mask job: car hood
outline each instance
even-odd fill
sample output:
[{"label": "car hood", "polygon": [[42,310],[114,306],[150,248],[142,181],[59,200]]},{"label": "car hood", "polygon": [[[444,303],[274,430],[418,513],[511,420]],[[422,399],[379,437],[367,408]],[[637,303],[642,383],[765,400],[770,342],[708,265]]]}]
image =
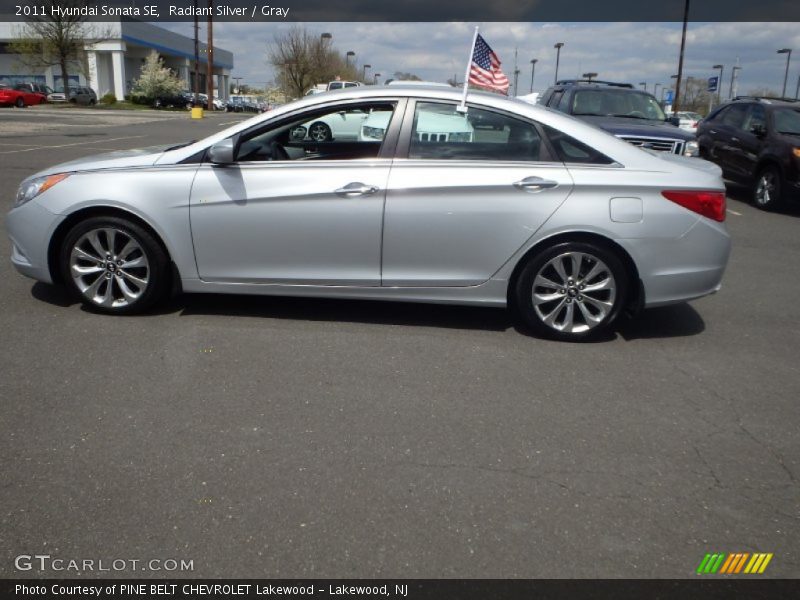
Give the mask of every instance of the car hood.
[{"label": "car hood", "polygon": [[616,117],[598,116],[580,116],[580,118],[604,130],[617,136],[623,135],[634,136],[663,136],[686,141],[693,140],[695,136],[673,125],[659,121],[649,121],[641,119],[632,119]]},{"label": "car hood", "polygon": [[118,151],[94,155],[58,164],[36,173],[32,178],[58,173],[102,170],[109,169],[132,168],[152,166],[168,150],[176,146],[173,144]]}]

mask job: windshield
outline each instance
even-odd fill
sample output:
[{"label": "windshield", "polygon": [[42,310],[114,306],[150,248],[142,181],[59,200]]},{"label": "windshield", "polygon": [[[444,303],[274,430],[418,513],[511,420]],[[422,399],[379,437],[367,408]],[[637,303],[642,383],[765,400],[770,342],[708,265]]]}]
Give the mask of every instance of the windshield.
[{"label": "windshield", "polygon": [[643,93],[626,90],[602,89],[594,89],[592,90],[579,90],[573,96],[571,114],[576,115],[615,116],[661,121],[665,120],[665,115],[653,96]]},{"label": "windshield", "polygon": [[800,109],[790,108],[779,108],[774,113],[774,117],[775,129],[782,134],[800,135]]}]

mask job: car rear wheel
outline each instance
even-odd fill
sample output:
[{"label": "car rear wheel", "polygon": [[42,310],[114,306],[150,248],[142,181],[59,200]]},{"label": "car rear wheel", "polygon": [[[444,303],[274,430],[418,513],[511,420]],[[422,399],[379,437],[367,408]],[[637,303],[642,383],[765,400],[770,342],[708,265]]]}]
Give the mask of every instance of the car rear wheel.
[{"label": "car rear wheel", "polygon": [[25,104],[24,105],[24,101],[20,96],[15,102],[15,106],[18,108],[24,108]]},{"label": "car rear wheel", "polygon": [[524,267],[518,278],[515,291],[517,308],[521,316],[534,332],[541,336],[564,341],[581,341],[590,339],[607,330],[617,317],[627,297],[628,279],[624,266],[615,253],[598,244],[581,242],[567,242],[554,245],[534,255]]},{"label": "car rear wheel", "polygon": [[315,122],[309,128],[308,135],[311,139],[317,142],[323,142],[330,141],[332,137],[331,130],[328,125],[322,122]]},{"label": "car rear wheel", "polygon": [[754,204],[759,208],[766,210],[771,210],[779,206],[782,200],[782,181],[780,172],[775,166],[767,166],[757,176],[753,190],[753,196]]},{"label": "car rear wheel", "polygon": [[95,217],[78,224],[66,235],[61,251],[61,265],[63,278],[81,301],[95,310],[111,314],[131,314],[144,311],[162,298],[168,288],[169,270],[166,253],[150,233],[140,226],[125,219],[114,217]]}]

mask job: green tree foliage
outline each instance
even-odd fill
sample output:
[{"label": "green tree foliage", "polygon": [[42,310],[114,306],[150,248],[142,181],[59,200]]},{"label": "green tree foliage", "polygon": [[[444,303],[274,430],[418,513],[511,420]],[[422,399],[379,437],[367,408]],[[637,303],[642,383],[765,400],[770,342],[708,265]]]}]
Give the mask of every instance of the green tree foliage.
[{"label": "green tree foliage", "polygon": [[163,96],[173,95],[178,93],[184,88],[184,82],[177,77],[169,68],[164,66],[163,60],[156,51],[152,51],[148,56],[142,66],[140,76],[134,83],[134,94],[145,97],[146,99],[151,100]]}]

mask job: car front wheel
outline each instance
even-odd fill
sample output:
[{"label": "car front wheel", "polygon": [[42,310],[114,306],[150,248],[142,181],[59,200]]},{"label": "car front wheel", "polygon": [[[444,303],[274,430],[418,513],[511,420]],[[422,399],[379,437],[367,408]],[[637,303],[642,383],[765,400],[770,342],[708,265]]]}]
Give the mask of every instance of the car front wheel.
[{"label": "car front wheel", "polygon": [[167,255],[152,234],[139,225],[122,218],[112,217],[95,217],[78,224],[66,235],[61,251],[61,265],[63,278],[82,301],[93,309],[110,314],[131,314],[144,311],[158,301],[164,294],[168,286],[169,271]]},{"label": "car front wheel", "polygon": [[323,142],[330,141],[332,137],[331,129],[324,122],[316,122],[309,127],[308,134],[309,137],[316,142]]},{"label": "car front wheel", "polygon": [[553,339],[565,341],[581,341],[595,337],[609,328],[617,317],[626,299],[628,287],[628,278],[624,266],[616,254],[599,244],[580,242],[566,242],[554,245],[534,255],[525,266],[517,279],[516,290],[516,306],[521,316],[536,334]]},{"label": "car front wheel", "polygon": [[21,98],[17,98],[17,99],[15,102],[15,106],[18,108],[24,108],[25,104],[24,105],[24,100]]},{"label": "car front wheel", "polygon": [[781,203],[782,197],[782,184],[781,173],[776,167],[768,166],[761,171],[756,179],[753,191],[753,197],[755,205],[759,208],[766,210],[771,210],[777,207]]}]

